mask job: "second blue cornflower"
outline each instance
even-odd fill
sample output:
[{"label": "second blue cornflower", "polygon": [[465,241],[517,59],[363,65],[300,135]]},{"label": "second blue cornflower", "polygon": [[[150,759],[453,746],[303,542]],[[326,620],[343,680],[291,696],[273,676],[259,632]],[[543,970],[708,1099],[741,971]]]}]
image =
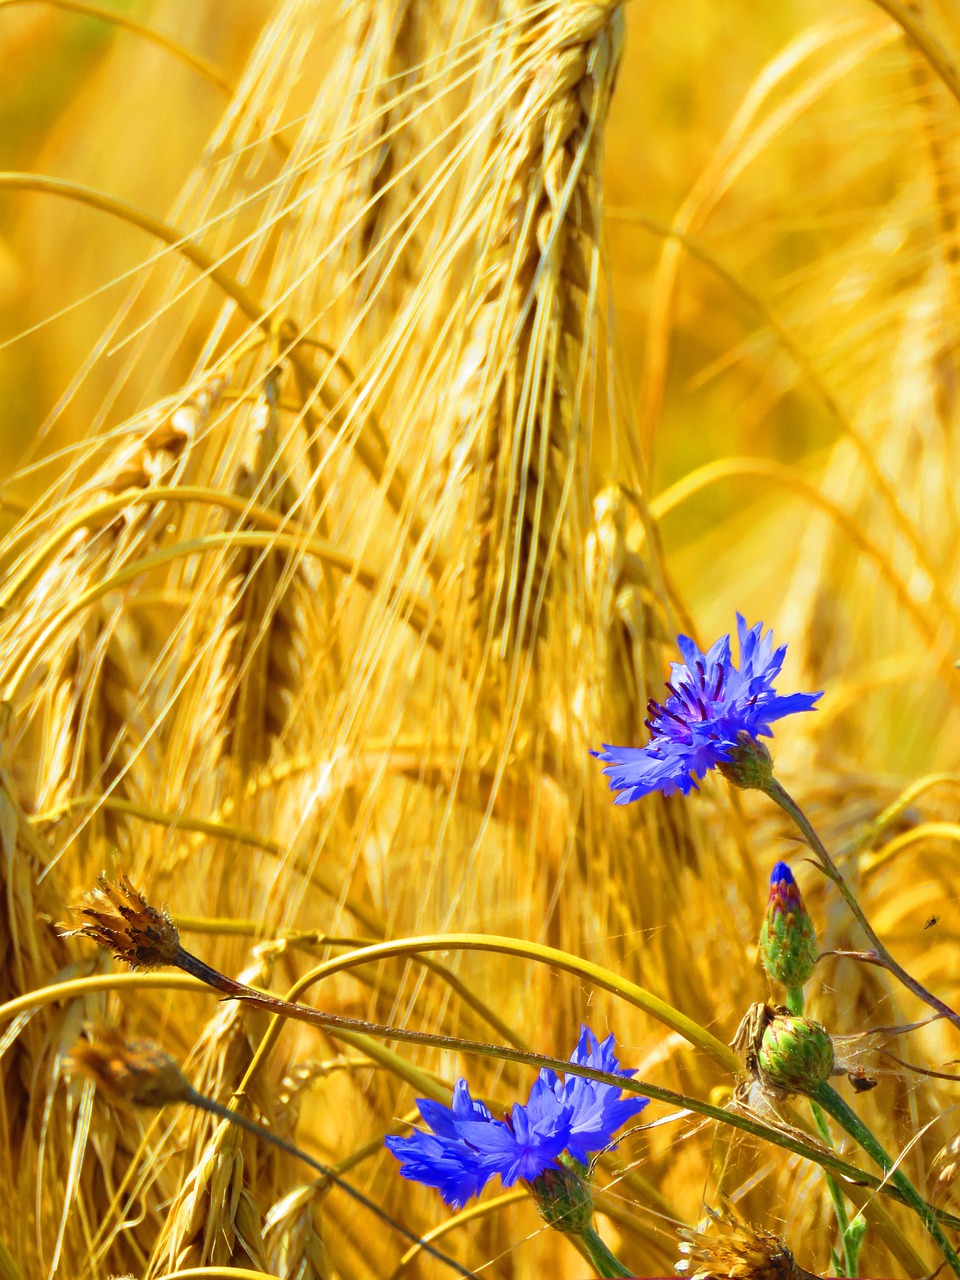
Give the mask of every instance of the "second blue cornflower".
[{"label": "second blue cornflower", "polygon": [[[437,1188],[448,1205],[459,1209],[497,1174],[506,1188],[521,1180],[532,1182],[547,1169],[555,1166],[564,1151],[585,1165],[591,1154],[611,1146],[612,1134],[647,1105],[648,1099],[633,1095],[624,1097],[618,1087],[571,1075],[562,1080],[554,1071],[542,1069],[525,1104],[515,1104],[506,1120],[496,1120],[482,1102],[472,1098],[466,1080],[457,1081],[451,1108],[424,1098],[417,1102],[422,1117],[432,1132],[415,1131],[410,1137],[389,1136],[385,1145],[401,1161],[401,1176]],[[584,1026],[571,1061],[628,1079],[636,1072],[621,1068],[614,1052],[613,1035],[601,1042]]]}]

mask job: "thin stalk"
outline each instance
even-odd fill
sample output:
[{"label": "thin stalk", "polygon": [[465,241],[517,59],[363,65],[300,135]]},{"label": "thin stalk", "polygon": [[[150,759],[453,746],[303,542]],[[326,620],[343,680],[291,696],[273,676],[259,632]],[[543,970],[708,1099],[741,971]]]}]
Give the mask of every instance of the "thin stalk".
[{"label": "thin stalk", "polygon": [[[479,1218],[486,1217],[504,1207],[524,1200],[529,1194],[525,1188],[519,1187],[493,1198],[471,1206],[452,1215],[425,1234],[423,1240],[434,1240],[464,1224]],[[388,1280],[398,1280],[409,1265],[419,1254],[419,1246],[415,1245],[406,1251],[391,1274]]]},{"label": "thin stalk", "polygon": [[598,1235],[594,1228],[590,1227],[573,1237],[584,1254],[594,1267],[600,1280],[620,1280],[634,1276],[634,1272],[623,1266]]},{"label": "thin stalk", "polygon": [[[225,1121],[299,1159],[342,1190],[407,1240],[467,1280],[480,1280],[479,1276],[390,1216],[377,1203],[340,1177],[333,1169],[312,1157],[295,1145],[274,1132],[207,1096],[189,1088],[182,1101]],[[622,1276],[628,1273],[615,1273]]]},{"label": "thin stalk", "polygon": [[[227,997],[258,1005],[281,1019],[291,1019],[328,1030],[375,1036],[391,1041],[429,1045],[450,1050],[459,1050],[483,1056],[556,1069],[559,1060],[538,1053],[456,1037],[390,1026],[327,1012],[320,1009],[258,990],[222,973],[179,945],[168,962]],[[647,1004],[638,1002],[656,1017],[658,1005],[675,1016],[659,1019],[682,1034],[681,1024],[686,1023],[686,1018],[643,991]],[[559,1064],[566,1072],[607,1083],[613,1080],[609,1073],[597,1072],[574,1063]],[[665,1101],[685,1105],[682,1096],[669,1090],[658,1090]],[[371,952],[383,952],[390,944],[365,948],[348,959]],[[418,940],[424,950],[430,950],[429,939]],[[463,939],[451,934],[452,949]],[[631,1091],[630,1087],[632,1082],[624,1080],[624,1087]],[[323,968],[331,968],[338,962],[332,961]],[[303,986],[306,980],[302,978],[298,986]]]},{"label": "thin stalk", "polygon": [[[73,598],[52,620],[48,620],[34,637],[5,689],[5,698],[12,701],[19,683],[34,667],[40,654],[64,624],[109,593],[168,563],[194,555],[248,548],[263,551],[283,550],[312,556],[348,575],[373,591],[378,585],[379,571],[322,539],[253,530],[236,530],[224,533],[212,533],[180,543],[166,546],[127,564],[111,575],[95,583]],[[401,602],[401,617],[435,649],[443,649],[443,639],[433,610],[423,598],[395,586],[389,589],[389,603]]]},{"label": "thin stalk", "polygon": [[[93,188],[45,175],[0,171],[0,190],[27,191],[56,195],[104,212],[144,231],[184,257],[213,282],[232,300],[251,323],[260,327],[268,337],[272,336],[276,323],[277,304],[264,304],[223,266],[223,262],[179,230],[146,212]],[[407,481],[399,468],[388,464],[369,425],[351,436],[350,447],[378,485],[382,484],[385,498],[397,515],[403,513],[407,498]],[[343,424],[339,406],[330,404],[313,363],[302,349],[293,325],[288,320],[287,327],[292,336],[287,340],[285,332],[282,358],[288,359],[307,386],[318,388],[317,395],[329,414],[329,429],[339,433]],[[412,540],[419,541],[425,533],[425,523],[415,511],[410,511],[407,526]],[[428,566],[432,575],[439,578],[442,568],[433,556]]]},{"label": "thin stalk", "polygon": [[[838,1227],[843,1257],[843,1275],[852,1278],[858,1276],[858,1256],[862,1237],[850,1232],[850,1224],[843,1194],[835,1177],[825,1170],[825,1176]],[[819,1104],[810,1099],[810,1106],[816,1128],[824,1142],[832,1149],[833,1143],[823,1111]],[[802,987],[793,987],[786,990],[786,1004],[792,1014],[802,1016],[804,1012],[804,995]]]},{"label": "thin stalk", "polygon": [[792,818],[817,858],[823,871],[836,886],[851,912],[865,933],[880,963],[910,991],[960,1030],[960,1015],[924,987],[898,963],[880,940],[834,861],[800,807],[776,779],[771,776],[761,789]]},{"label": "thin stalk", "polygon": [[28,3],[45,3],[53,7],[109,23],[155,45],[171,55],[231,98],[236,91],[236,87],[215,64],[164,34],[116,10],[80,0],[0,0],[0,10]]},{"label": "thin stalk", "polygon": [[264,507],[234,493],[201,486],[187,485],[154,485],[148,489],[128,488],[109,498],[101,498],[56,524],[38,546],[36,524],[28,527],[7,540],[4,547],[4,558],[9,558],[17,545],[22,543],[29,547],[29,555],[17,570],[7,575],[0,593],[0,608],[9,609],[17,595],[36,579],[60,548],[69,544],[78,532],[84,530],[98,531],[108,525],[117,517],[140,505],[156,506],[166,502],[182,504],[198,503],[215,506],[231,512],[249,526],[309,538],[312,533],[290,517]]},{"label": "thin stalk", "polygon": [[[828,515],[846,537],[872,564],[894,595],[899,605],[912,620],[930,648],[935,648],[942,617],[927,611],[914,599],[906,583],[890,565],[886,556],[876,542],[867,536],[849,513],[793,469],[769,459],[746,456],[733,456],[719,459],[697,468],[657,495],[650,503],[650,516],[657,524],[681,504],[694,498],[711,485],[731,479],[760,479],[766,484],[779,485],[798,495],[812,506]],[[956,698],[960,692],[960,678],[952,660],[942,656],[939,669]]]},{"label": "thin stalk", "polygon": [[943,613],[956,618],[956,613],[926,546],[900,504],[895,488],[878,464],[875,451],[844,414],[837,399],[823,380],[810,357],[765,301],[719,260],[707,245],[669,224],[661,223],[639,210],[608,205],[605,209],[605,218],[635,224],[654,234],[678,242],[692,256],[708,267],[738,296],[759,313],[783,348],[795,362],[834,421],[851,441],[869,474],[874,487],[885,501],[898,530],[908,542],[919,563],[930,580]]},{"label": "thin stalk", "polygon": [[[191,831],[255,848],[279,859],[284,859],[321,891],[335,901],[341,901],[348,911],[370,932],[379,937],[384,933],[383,921],[352,896],[344,896],[342,884],[325,875],[312,864],[316,860],[299,853],[291,853],[281,843],[255,831],[215,819],[210,819],[182,811],[163,811],[113,795],[90,794],[71,798],[49,810],[31,816],[31,822],[36,824],[56,821],[68,814],[95,807],[137,818],[145,822],[160,825],[170,831],[177,830]],[[242,932],[246,932],[247,922],[230,922]],[[261,933],[265,927],[264,922],[257,922]]]},{"label": "thin stalk", "polygon": [[[624,1091],[690,1110],[772,1142],[862,1185],[868,1185],[902,1202],[908,1203],[898,1188],[850,1166],[832,1153],[817,1149],[767,1124],[646,1081],[621,1077],[574,1062],[565,1061],[543,1054],[463,1038],[382,1025],[328,1013],[310,1006],[291,1002],[247,986],[219,972],[179,947],[179,959],[170,961],[229,998],[239,999],[265,1009],[279,1018],[287,1018],[322,1028],[339,1039],[368,1035],[388,1040],[419,1044],[563,1072],[606,1084],[615,1084]],[[951,1215],[939,1213],[945,1221],[951,1221]]]},{"label": "thin stalk", "polygon": [[[906,1202],[899,1189],[874,1175],[761,1120],[643,1081],[624,1078],[544,1055],[455,1038],[415,1032],[401,1032],[372,1024],[365,1024],[374,1034],[530,1065],[581,1076],[690,1111],[773,1144],[831,1170],[868,1193],[878,1191],[902,1204]],[[0,1025],[34,1009],[96,993],[147,990],[185,991],[199,994],[210,987],[189,974],[162,972],[105,973],[67,980],[36,989],[0,1005]],[[884,1240],[907,1268],[919,1266],[915,1252],[892,1222],[885,1222]],[[347,1040],[347,1036],[333,1024],[352,1021],[312,1010],[306,1011],[317,1016],[308,1019],[315,1025],[322,1025],[338,1039]],[[960,1230],[960,1218],[944,1210],[935,1210],[938,1218],[953,1229]],[[284,1006],[284,1001],[271,997],[285,1014],[296,1019],[303,1006]],[[249,988],[259,1001],[266,995]]]},{"label": "thin stalk", "polygon": [[873,0],[874,4],[891,18],[903,31],[909,43],[916,48],[934,73],[941,81],[953,97],[960,103],[960,72],[945,50],[924,24],[919,9],[905,0]]},{"label": "thin stalk", "polygon": [[[379,585],[381,569],[357,558],[326,540],[292,533],[251,530],[235,530],[222,533],[212,533],[168,546],[122,567],[109,577],[89,588],[74,600],[57,619],[58,626],[113,590],[126,585],[143,574],[172,561],[197,554],[246,548],[265,551],[282,550],[316,557],[345,574],[353,576],[360,584],[372,591]],[[419,632],[427,632],[428,643],[440,649],[442,638],[430,613],[430,602],[402,588],[392,588],[390,594],[391,603],[399,598],[403,603],[405,620]]]},{"label": "thin stalk", "polygon": [[[410,957],[437,952],[482,952],[515,957],[569,973],[630,1003],[678,1034],[728,1073],[735,1074],[741,1070],[740,1060],[731,1048],[686,1015],[652,993],[609,969],[560,949],[531,941],[496,935],[464,933],[426,935],[378,942],[327,961],[302,976],[291,990],[287,1003],[278,1010],[281,1016],[295,1016],[285,1012],[311,985],[358,966],[377,963],[385,959]],[[181,953],[188,963],[214,973],[203,962],[181,947]],[[224,975],[217,975],[219,981],[232,984],[230,995],[240,986]],[[415,1038],[420,1034],[403,1032],[396,1035],[396,1039]],[[195,966],[184,970],[209,981]],[[370,1027],[357,1024],[349,1029],[365,1031]],[[310,1009],[315,1014],[320,1012],[309,1006],[296,1006]]]},{"label": "thin stalk", "polygon": [[907,1203],[922,1221],[927,1231],[955,1275],[960,1277],[960,1258],[946,1236],[933,1209],[914,1187],[904,1172],[887,1154],[873,1134],[840,1096],[826,1081],[822,1081],[811,1090],[810,1096],[824,1108],[858,1143],[862,1148],[881,1168],[886,1176],[900,1191]]}]

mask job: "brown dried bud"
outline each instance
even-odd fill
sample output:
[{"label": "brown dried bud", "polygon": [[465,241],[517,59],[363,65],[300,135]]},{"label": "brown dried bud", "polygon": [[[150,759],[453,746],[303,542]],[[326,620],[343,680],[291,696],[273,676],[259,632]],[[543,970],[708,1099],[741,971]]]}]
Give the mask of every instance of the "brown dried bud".
[{"label": "brown dried bud", "polygon": [[85,897],[89,905],[80,909],[78,914],[85,919],[85,923],[64,936],[85,936],[111,951],[115,957],[136,969],[150,969],[166,965],[179,966],[183,955],[176,926],[167,914],[149,905],[142,894],[135,889],[118,865],[116,869],[117,884],[110,882],[103,872],[98,878],[98,888]]},{"label": "brown dried bud", "polygon": [[814,1275],[799,1267],[786,1245],[776,1236],[708,1210],[712,1224],[704,1222],[695,1230],[680,1230],[680,1252],[686,1255],[676,1266],[676,1271],[690,1280],[818,1280]]},{"label": "brown dried bud", "polygon": [[125,1041],[114,1028],[98,1027],[87,1040],[78,1042],[70,1055],[73,1065],[92,1080],[115,1103],[160,1107],[172,1102],[183,1102],[191,1100],[193,1092],[175,1060],[152,1041]]}]

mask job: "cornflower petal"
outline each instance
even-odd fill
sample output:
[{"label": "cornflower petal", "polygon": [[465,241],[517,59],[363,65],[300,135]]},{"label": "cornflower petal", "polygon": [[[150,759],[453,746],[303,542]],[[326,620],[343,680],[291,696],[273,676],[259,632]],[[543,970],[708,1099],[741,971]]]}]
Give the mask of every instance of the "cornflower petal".
[{"label": "cornflower petal", "polygon": [[444,1137],[455,1139],[460,1137],[458,1126],[461,1121],[470,1120],[486,1121],[492,1118],[489,1109],[481,1102],[472,1098],[466,1080],[461,1079],[455,1084],[452,1109],[429,1099],[418,1099],[417,1104],[422,1117],[435,1134]]},{"label": "cornflower petal", "polygon": [[720,637],[705,654],[687,635],[677,637],[683,663],[671,662],[671,677],[663,704],[649,703],[649,741],[643,748],[604,745],[602,750],[590,752],[607,766],[604,770],[617,804],[626,804],[656,791],[667,796],[679,791],[687,795],[710,769],[729,761],[741,734],[772,736],[771,723],[788,715],[813,709],[823,693],[778,695],[772,684],[785,662],[786,644],[774,650],[772,630],[764,633],[762,622],[750,627],[738,612],[737,627],[740,652],[740,668],[733,667],[730,635]]},{"label": "cornflower petal", "polygon": [[446,1203],[456,1209],[461,1209],[471,1197],[477,1196],[493,1174],[485,1169],[475,1153],[464,1143],[456,1143],[416,1131],[411,1137],[387,1136],[385,1144],[401,1163],[400,1172],[402,1177],[436,1188]]},{"label": "cornflower petal", "polygon": [[[643,1110],[650,1100],[634,1095],[623,1097],[617,1087],[579,1077],[569,1077],[563,1088],[563,1096],[572,1109],[570,1141],[568,1147],[570,1154],[583,1163],[588,1163],[590,1154],[612,1146],[612,1135],[625,1123]],[[570,1061],[628,1078],[635,1074],[634,1070],[622,1068],[614,1051],[614,1039],[612,1035],[601,1043],[584,1024],[577,1047]]]},{"label": "cornflower petal", "polygon": [[464,1137],[481,1155],[482,1167],[488,1176],[499,1175],[505,1188],[511,1186],[520,1179],[531,1181],[553,1164],[566,1147],[570,1136],[569,1108],[559,1106],[551,1091],[552,1102],[544,1105],[532,1102],[530,1108],[519,1104],[513,1106],[509,1124],[495,1121],[491,1123],[466,1122],[460,1127]]}]

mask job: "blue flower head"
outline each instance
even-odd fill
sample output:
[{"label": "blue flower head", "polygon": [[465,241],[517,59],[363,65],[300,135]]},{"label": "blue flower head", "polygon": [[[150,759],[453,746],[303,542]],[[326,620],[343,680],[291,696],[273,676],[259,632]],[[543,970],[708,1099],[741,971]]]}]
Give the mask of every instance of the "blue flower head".
[{"label": "blue flower head", "polygon": [[[437,1188],[448,1205],[459,1209],[497,1174],[506,1188],[521,1180],[532,1181],[557,1162],[557,1157],[565,1151],[586,1164],[590,1154],[610,1146],[613,1133],[645,1107],[649,1100],[636,1096],[622,1097],[618,1087],[573,1076],[561,1080],[552,1070],[542,1070],[525,1104],[514,1104],[506,1121],[494,1119],[486,1106],[471,1097],[466,1080],[457,1081],[451,1108],[424,1098],[417,1101],[421,1116],[432,1132],[415,1131],[410,1137],[386,1137],[386,1146],[401,1161],[401,1176]],[[589,1029],[582,1026],[580,1039],[570,1061],[628,1078],[636,1072],[621,1068],[614,1052],[612,1035],[600,1044]]]},{"label": "blue flower head", "polygon": [[740,657],[739,669],[732,664],[730,635],[718,639],[705,654],[686,635],[677,637],[683,662],[671,664],[671,679],[667,684],[668,696],[661,705],[652,700],[648,703],[650,740],[643,748],[604,745],[603,751],[590,753],[606,763],[612,791],[619,792],[614,803],[625,804],[658,790],[668,796],[679,790],[686,795],[710,769],[729,761],[740,734],[772,736],[771,723],[791,713],[812,710],[823,693],[778,695],[772,685],[784,662],[786,645],[774,650],[772,630],[764,635],[762,622],[750,628],[739,613],[737,617]]}]

